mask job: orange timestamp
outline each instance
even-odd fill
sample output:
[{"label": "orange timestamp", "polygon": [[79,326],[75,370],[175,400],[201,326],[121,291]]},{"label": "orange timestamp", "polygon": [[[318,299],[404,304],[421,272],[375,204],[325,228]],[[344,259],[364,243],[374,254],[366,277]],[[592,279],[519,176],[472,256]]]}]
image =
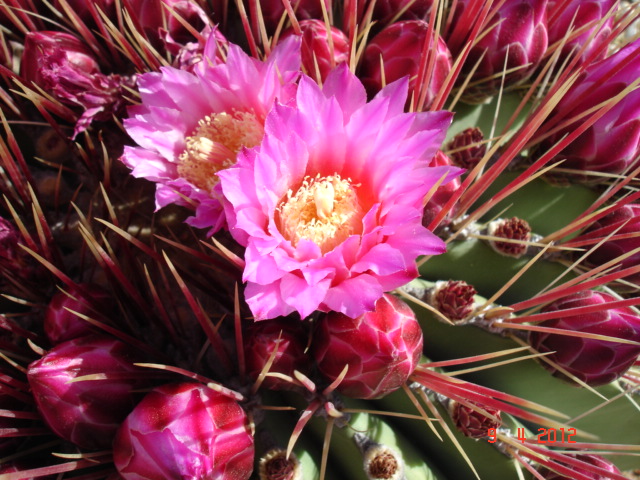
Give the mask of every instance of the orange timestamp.
[{"label": "orange timestamp", "polygon": [[[578,433],[575,428],[558,428],[560,429],[552,428],[539,428],[536,443],[540,444],[567,443],[577,443],[577,441],[570,439]],[[498,437],[498,432],[496,428],[489,428],[487,431],[488,443],[495,443]],[[516,438],[523,443],[528,440],[525,435],[525,428],[519,427],[516,432]]]}]

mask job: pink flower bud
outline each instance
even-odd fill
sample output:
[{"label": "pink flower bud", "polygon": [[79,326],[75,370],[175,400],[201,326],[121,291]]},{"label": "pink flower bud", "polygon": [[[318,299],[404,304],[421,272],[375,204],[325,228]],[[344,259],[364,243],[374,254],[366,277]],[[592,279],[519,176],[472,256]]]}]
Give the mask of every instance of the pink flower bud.
[{"label": "pink flower bud", "polygon": [[25,47],[21,67],[21,75],[29,82],[33,82],[64,104],[81,108],[83,112],[77,122],[74,136],[86,129],[93,120],[103,121],[110,120],[114,114],[121,113],[125,103],[122,89],[124,84],[134,85],[132,80],[116,75],[106,75],[101,73],[97,62],[91,51],[77,38],[69,34],[53,31],[28,32],[25,41]]},{"label": "pink flower bud", "polygon": [[[116,10],[115,8],[116,4],[116,0],[94,0],[90,1],[84,0],[66,0],[72,11],[78,15],[83,21],[92,25],[95,23],[92,13],[90,4],[93,3],[96,9],[98,9],[107,15],[107,17],[112,19],[115,18]],[[61,12],[65,11],[62,6],[60,0],[54,0],[53,4],[56,9]]]},{"label": "pink flower bud", "polygon": [[[323,15],[322,6],[320,2],[323,1],[326,7],[327,12],[332,12],[332,0],[290,0],[291,6],[295,12],[297,20],[318,19],[323,19]],[[260,4],[265,25],[268,32],[274,32],[283,15],[285,16],[285,26],[288,22],[288,18],[282,0],[261,0]],[[249,2],[245,2],[245,6]]]},{"label": "pink flower bud", "polygon": [[84,75],[88,76],[98,74],[100,69],[92,51],[78,38],[70,34],[54,31],[29,32],[25,38],[25,45],[23,57],[21,64],[21,75],[28,83],[32,82],[48,91],[52,88],[51,83],[54,72],[50,70],[59,70],[65,67],[79,75]]},{"label": "pink flower bud", "polygon": [[[320,73],[321,80],[324,81],[331,70],[340,64],[348,62],[349,54],[348,39],[342,31],[334,27],[330,27],[331,46],[329,42],[329,35],[324,21],[312,19],[310,20],[303,20],[299,22],[302,35],[301,56],[302,64],[307,74],[313,78],[316,78],[316,62]],[[295,33],[292,27],[281,35],[281,40],[289,37]]]},{"label": "pink flower bud", "polygon": [[[306,333],[300,323],[294,323],[286,319],[276,319],[257,322],[251,325],[247,336],[244,340],[244,344],[247,372],[250,378],[256,380],[275,351],[277,351],[268,372],[280,373],[292,377],[295,369],[308,376],[310,368],[310,361],[305,352],[308,342]],[[291,389],[295,384],[276,377],[266,377],[261,385],[272,390]]]},{"label": "pink flower bud", "polygon": [[124,480],[161,480],[188,479],[247,480],[252,474],[254,458],[254,443],[245,412],[236,401],[203,385],[195,383],[182,383],[161,386],[148,393],[126,419],[119,430],[113,443],[113,457],[116,468]]},{"label": "pink flower bud", "polygon": [[[559,153],[555,160],[564,159],[563,168],[619,174],[637,168],[640,151],[640,90],[636,89],[626,95],[584,132]],[[542,143],[542,148],[549,148],[566,135],[572,132],[585,121],[585,117],[570,123],[562,123],[566,120],[581,114],[601,103],[613,98],[634,81],[637,80],[640,67],[640,38],[612,55],[588,67],[582,75],[563,97],[541,128],[540,132],[560,126],[561,128]]]},{"label": "pink flower bud", "polygon": [[[591,53],[606,43],[607,37],[611,32],[614,16],[610,16],[599,29],[598,24],[617,3],[617,0],[576,0],[567,2],[562,0],[549,0],[547,9],[548,23],[548,35],[549,45],[560,42],[569,35],[562,49],[561,55],[558,61],[562,63],[567,56],[574,54],[586,44],[586,49],[582,52],[580,63],[584,63]],[[590,61],[596,61],[605,57],[608,48],[603,47],[601,53]],[[572,36],[571,32],[586,28],[583,32],[576,36]],[[590,38],[595,30],[595,35]]]},{"label": "pink flower bud", "polygon": [[[127,345],[109,337],[96,335],[75,339],[59,344],[38,360],[29,365],[27,374],[29,383],[40,413],[47,424],[57,435],[83,448],[92,449],[104,449],[109,447],[119,425],[133,408],[137,399],[134,391],[147,384],[139,368],[132,365],[137,359],[136,351]],[[87,375],[97,375],[105,378],[81,380],[71,383],[74,379]]]},{"label": "pink flower bud", "polygon": [[[513,86],[527,79],[537,66],[547,49],[546,0],[521,0],[503,2],[496,12],[487,22],[486,30],[491,29],[487,34],[483,36],[471,50],[465,62],[460,79],[464,79],[479,61],[479,65],[470,81],[476,85],[470,85],[465,91],[463,99],[471,103],[479,103],[498,92],[501,84],[501,75],[504,70],[517,69],[505,75],[505,87]],[[470,0],[460,0],[456,9],[453,22],[460,17],[465,8],[470,4]],[[457,50],[452,54],[457,55]]]},{"label": "pink flower bud", "polygon": [[[416,86],[416,77],[419,72],[421,58],[428,32],[428,23],[420,20],[410,20],[396,23],[390,25],[377,34],[367,46],[363,55],[360,77],[370,95],[377,93],[383,86],[383,74],[386,85],[405,76],[410,76],[409,87],[410,93]],[[425,105],[429,105],[443,84],[452,66],[451,54],[442,38],[438,36],[435,47],[436,57],[431,79],[425,79],[425,87],[427,91]],[[435,48],[431,45],[425,48]]]},{"label": "pink flower bud", "polygon": [[20,235],[14,225],[4,218],[0,217],[0,262],[12,261],[13,260],[20,255],[21,250],[19,246],[20,240]]},{"label": "pink flower bud", "polygon": [[313,341],[314,353],[318,368],[322,375],[330,381],[334,381],[348,364],[348,373],[336,389],[345,395],[355,398],[376,398],[381,397],[401,387],[413,371],[418,363],[422,352],[423,340],[422,332],[414,313],[408,305],[392,295],[386,293],[375,303],[375,310],[353,319],[341,313],[331,312],[320,321]]},{"label": "pink flower bud", "polygon": [[[456,177],[448,183],[441,185],[429,199],[424,209],[422,223],[426,228],[432,222],[452,196],[461,186],[460,179]],[[432,167],[453,166],[450,158],[439,149],[429,165]],[[441,225],[448,225],[451,221],[452,213],[455,212],[455,207],[445,216]]]},{"label": "pink flower bud", "polygon": [[[610,473],[621,474],[620,470],[610,461],[600,456],[592,454],[571,454],[575,459],[605,470]],[[547,480],[571,480],[573,479],[545,468],[540,468],[540,474]],[[586,476],[595,480],[606,480],[610,477],[591,472],[583,468],[572,466],[568,467],[578,473]]]},{"label": "pink flower bud", "polygon": [[[554,352],[546,357],[579,379],[590,385],[595,386],[609,383],[623,375],[636,360],[640,352],[640,346],[607,341],[550,333],[530,331],[529,336],[529,343],[541,353]],[[541,322],[540,326],[576,332],[590,333],[640,342],[640,317],[629,307],[619,307],[590,313],[567,316]],[[541,310],[545,312],[550,312],[609,303],[616,299],[611,294],[595,291],[584,291],[559,299]],[[544,362],[544,366],[552,371],[555,376],[564,377],[562,373]]]},{"label": "pink flower bud", "polygon": [[70,311],[76,312],[94,318],[99,314],[104,314],[110,311],[112,306],[111,297],[100,287],[93,285],[84,285],[84,290],[89,295],[88,299],[78,291],[73,291],[68,294],[64,292],[59,292],[54,295],[49,304],[45,313],[44,326],[45,333],[52,344],[55,345],[71,339],[95,333],[96,329],[88,322]]},{"label": "pink flower bud", "polygon": [[[588,227],[578,239],[593,239],[594,244],[610,235],[614,236],[603,243],[592,252],[584,261],[586,266],[599,266],[613,260],[622,255],[640,247],[640,237],[619,239],[614,237],[628,235],[640,235],[640,204],[628,204],[618,208]],[[620,261],[617,270],[631,267],[640,264],[640,251]],[[623,278],[628,282],[640,284],[640,274],[635,274]],[[616,288],[632,290],[636,290],[631,286],[616,284]]]},{"label": "pink flower bud", "polygon": [[485,415],[469,407],[452,400],[449,404],[449,412],[456,428],[466,436],[472,438],[482,438],[488,435],[488,430],[492,428],[495,429],[499,428],[501,424],[501,414],[499,410],[475,404],[480,408],[488,413],[491,417]]},{"label": "pink flower bud", "polygon": [[395,21],[410,20],[425,20],[428,12],[429,12],[434,0],[376,0],[373,12],[372,19],[376,21],[380,24],[385,25],[392,21],[398,14],[398,13],[404,9],[404,12]]}]

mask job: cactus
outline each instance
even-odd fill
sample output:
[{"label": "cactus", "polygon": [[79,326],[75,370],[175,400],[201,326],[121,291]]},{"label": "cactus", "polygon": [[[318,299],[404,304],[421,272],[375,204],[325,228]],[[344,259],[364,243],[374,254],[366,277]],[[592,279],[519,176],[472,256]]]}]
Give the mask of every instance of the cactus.
[{"label": "cactus", "polygon": [[634,21],[640,13],[637,3],[605,1],[487,0],[397,2],[172,0],[101,2],[8,0],[0,2],[0,193],[0,479],[253,479],[268,480],[629,479],[639,464],[640,302],[636,211],[640,204],[639,41]]}]

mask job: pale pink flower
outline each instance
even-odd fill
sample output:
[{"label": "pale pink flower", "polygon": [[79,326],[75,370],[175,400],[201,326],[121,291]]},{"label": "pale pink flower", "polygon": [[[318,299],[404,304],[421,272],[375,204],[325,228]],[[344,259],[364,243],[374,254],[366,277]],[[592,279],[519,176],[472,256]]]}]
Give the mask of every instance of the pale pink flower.
[{"label": "pale pink flower", "polygon": [[156,206],[159,208],[171,203],[195,206],[197,214],[188,221],[196,227],[209,226],[213,232],[225,225],[217,176],[217,172],[234,164],[238,153],[243,147],[252,148],[262,140],[264,120],[275,101],[286,103],[293,99],[300,67],[300,39],[294,36],[278,45],[264,62],[250,57],[237,46],[230,43],[225,63],[217,59],[217,41],[212,33],[205,47],[205,58],[191,72],[163,66],[160,72],[144,73],[137,78],[142,104],[129,109],[129,117],[124,123],[127,132],[139,146],[125,148],[122,161],[132,169],[132,175],[156,182]]},{"label": "pale pink flower", "polygon": [[219,173],[230,232],[239,243],[246,247],[244,279],[247,283],[245,297],[256,319],[260,320],[297,312],[304,318],[315,310],[342,312],[352,318],[370,310],[383,293],[401,286],[418,275],[415,260],[419,255],[444,253],[445,244],[421,225],[423,199],[433,184],[443,177],[452,178],[460,171],[451,167],[430,168],[428,164],[443,140],[452,116],[449,112],[404,113],[408,80],[403,79],[386,87],[368,104],[362,83],[343,64],[329,74],[322,89],[306,75],[300,81],[296,97],[296,108],[277,104],[266,119],[264,140],[259,147],[241,152],[236,166]]}]

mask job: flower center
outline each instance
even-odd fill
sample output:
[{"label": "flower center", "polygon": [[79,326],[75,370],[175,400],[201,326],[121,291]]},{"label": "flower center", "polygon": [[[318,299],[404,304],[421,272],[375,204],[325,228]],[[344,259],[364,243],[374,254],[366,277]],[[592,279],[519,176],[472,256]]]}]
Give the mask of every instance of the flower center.
[{"label": "flower center", "polygon": [[314,178],[306,176],[296,192],[289,190],[286,196],[280,203],[277,209],[279,216],[280,231],[294,246],[302,239],[310,240],[318,245],[323,253],[330,251],[351,235],[359,232],[361,228],[362,209],[358,201],[356,189],[359,185],[352,184],[350,179],[342,179],[338,174],[325,177],[319,175]]},{"label": "flower center", "polygon": [[237,154],[242,147],[254,147],[260,143],[264,132],[263,125],[253,112],[234,111],[230,113],[224,113],[212,114],[200,120],[192,134],[186,138],[186,146],[179,158],[178,172],[180,176],[199,188],[209,191],[218,183],[217,172],[235,165]]}]

